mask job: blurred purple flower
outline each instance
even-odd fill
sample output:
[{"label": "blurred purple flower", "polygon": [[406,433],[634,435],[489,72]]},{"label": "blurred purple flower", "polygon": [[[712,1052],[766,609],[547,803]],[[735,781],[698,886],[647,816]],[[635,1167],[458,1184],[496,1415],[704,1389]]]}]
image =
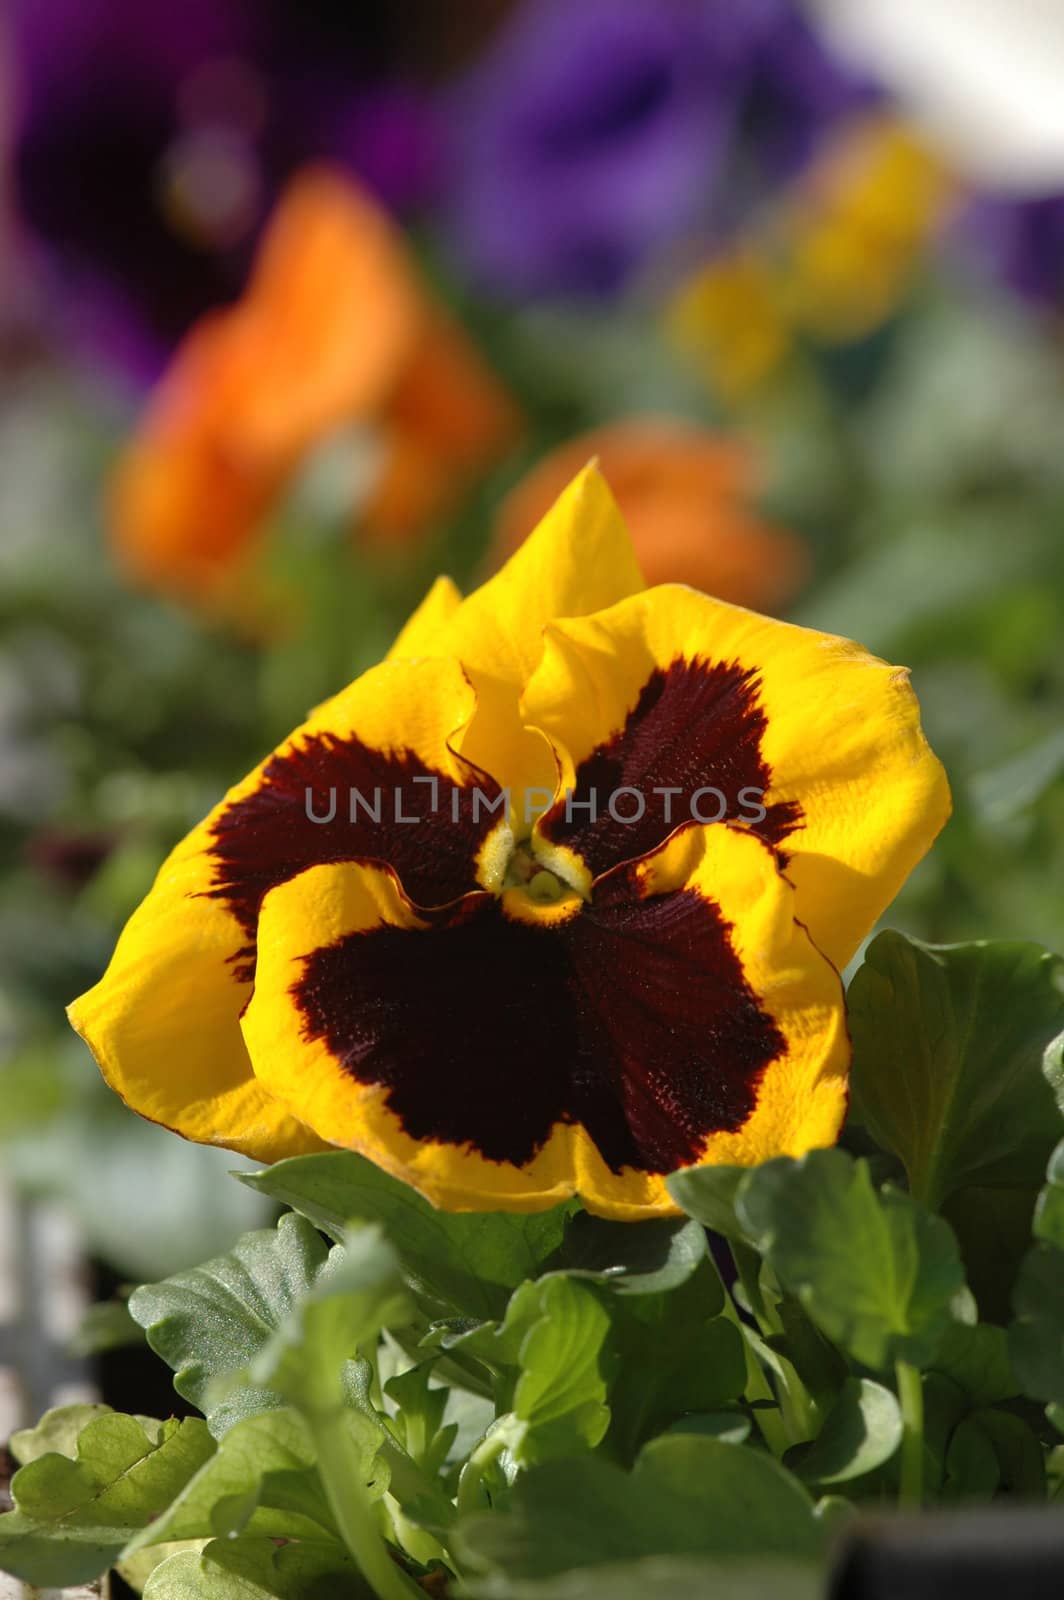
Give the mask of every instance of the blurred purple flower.
[{"label": "blurred purple flower", "polygon": [[1040,310],[1064,310],[1064,194],[1056,194],[1027,198],[997,196],[980,198],[968,209],[959,226],[960,242],[989,273],[1013,292]]},{"label": "blurred purple flower", "polygon": [[40,252],[46,276],[43,312],[60,340],[143,379],[152,377],[181,333],[209,306],[235,295],[243,279],[253,236],[283,181],[302,163],[324,156],[356,170],[395,210],[420,204],[430,182],[434,124],[426,94],[395,77],[372,24],[379,7],[358,9],[315,0],[192,0],[161,8],[136,0],[8,0],[17,88],[16,194],[19,211]]},{"label": "blurred purple flower", "polygon": [[528,0],[451,101],[447,211],[456,247],[487,286],[508,294],[605,294],[615,291],[650,254],[675,240],[724,228],[737,211],[804,162],[824,126],[868,94],[826,52],[789,0],[585,0]]}]

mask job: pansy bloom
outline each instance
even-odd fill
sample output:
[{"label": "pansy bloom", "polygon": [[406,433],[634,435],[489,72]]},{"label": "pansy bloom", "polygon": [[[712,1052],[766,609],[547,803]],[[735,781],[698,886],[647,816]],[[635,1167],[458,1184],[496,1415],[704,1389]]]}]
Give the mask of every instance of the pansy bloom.
[{"label": "pansy bloom", "polygon": [[928,846],[949,811],[945,774],[924,741],[907,675],[846,641],[762,617],[678,585],[644,589],[626,531],[603,480],[592,468],[580,474],[504,569],[465,601],[441,578],[384,661],[316,711],[176,848],[122,936],[107,974],[71,1011],[108,1080],[137,1111],[186,1135],[267,1160],[328,1145],[355,1148],[447,1209],[539,1209],[576,1192],[594,1212],[631,1219],[672,1211],[663,1175],[693,1162],[751,1162],[832,1142],[845,1112],[848,1050],[839,970]]}]

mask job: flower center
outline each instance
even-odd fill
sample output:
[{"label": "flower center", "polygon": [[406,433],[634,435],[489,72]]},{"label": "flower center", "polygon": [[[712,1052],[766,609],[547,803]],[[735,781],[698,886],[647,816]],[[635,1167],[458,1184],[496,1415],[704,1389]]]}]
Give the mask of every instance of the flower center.
[{"label": "flower center", "polygon": [[510,858],[504,880],[504,889],[520,889],[535,903],[541,905],[553,905],[574,894],[573,888],[557,872],[546,867],[537,857],[526,841],[517,845]]}]

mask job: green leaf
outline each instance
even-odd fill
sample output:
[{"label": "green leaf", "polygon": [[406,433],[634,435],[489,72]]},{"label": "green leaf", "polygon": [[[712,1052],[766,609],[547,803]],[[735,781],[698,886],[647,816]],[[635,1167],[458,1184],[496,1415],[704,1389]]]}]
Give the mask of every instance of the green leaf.
[{"label": "green leaf", "polygon": [[699,1168],[684,1169],[673,1174],[667,1180],[667,1187],[673,1199],[689,1217],[729,1239],[743,1241],[746,1236],[735,1212],[735,1201],[738,1190],[749,1169],[745,1167],[720,1165],[712,1165]]},{"label": "green leaf", "polygon": [[[363,1345],[375,1345],[380,1332],[391,1322],[401,1322],[410,1316],[397,1256],[376,1226],[362,1226],[349,1231],[344,1244],[330,1251],[329,1258],[254,1357],[250,1376],[308,1413],[331,1409],[342,1392],[344,1363],[356,1356]],[[309,1227],[303,1219],[292,1217],[281,1220]]]},{"label": "green leaf", "polygon": [[1007,1326],[1011,1313],[1012,1295],[1021,1261],[1030,1244],[1033,1216],[1037,1193],[1036,1189],[1001,1189],[970,1187],[955,1193],[944,1203],[941,1213],[956,1235],[969,1286],[976,1300],[982,1320]]},{"label": "green leaf", "polygon": [[671,1600],[767,1600],[820,1600],[824,1587],[817,1571],[793,1563],[709,1561],[690,1557],[649,1557],[641,1560],[583,1568],[536,1581],[495,1577],[467,1584],[463,1588],[477,1600],[647,1600],[648,1596],[661,1596]]},{"label": "green leaf", "polygon": [[477,1357],[498,1375],[497,1406],[506,1427],[506,1444],[521,1466],[594,1447],[602,1439],[611,1418],[607,1405],[607,1356],[603,1348],[610,1328],[609,1314],[591,1287],[564,1275],[555,1275],[522,1286],[513,1293],[502,1324],[486,1324],[454,1341],[455,1348]]},{"label": "green leaf", "polygon": [[1009,1347],[1012,1364],[1026,1396],[1064,1406],[1064,1252],[1041,1242],[1024,1257],[1014,1293],[1016,1318],[1009,1331]]},{"label": "green leaf", "polygon": [[950,1439],[945,1456],[945,1480],[942,1487],[943,1500],[974,1499],[984,1500],[993,1498],[1000,1481],[1000,1469],[993,1443],[974,1417],[965,1417],[959,1422]]},{"label": "green leaf", "polygon": [[416,1297],[436,1303],[435,1315],[442,1315],[440,1305],[466,1315],[489,1319],[503,1316],[510,1292],[526,1279],[536,1277],[561,1242],[569,1206],[527,1215],[512,1213],[452,1213],[440,1211],[407,1186],[356,1154],[340,1151],[287,1159],[255,1174],[237,1174],[245,1184],[294,1209],[338,1240],[350,1219],[380,1223],[398,1255]]},{"label": "green leaf", "polygon": [[16,1461],[23,1466],[45,1454],[55,1452],[73,1459],[77,1456],[78,1437],[89,1423],[103,1416],[114,1414],[112,1407],[104,1404],[79,1403],[49,1409],[34,1427],[16,1431],[9,1440],[9,1449]]},{"label": "green leaf", "polygon": [[908,1195],[888,1187],[881,1195],[874,1190],[866,1163],[837,1149],[815,1150],[796,1162],[782,1157],[750,1171],[739,1191],[737,1215],[754,1237],[785,1288],[796,1295],[813,1322],[861,1364],[882,1372],[900,1359],[921,1367],[932,1361],[951,1322],[951,1303],[965,1282],[953,1234],[946,1223],[914,1203]]},{"label": "green leaf", "polygon": [[1001,1485],[1011,1494],[1033,1499],[1043,1499],[1046,1491],[1045,1461],[1042,1446],[1033,1431],[1023,1419],[1006,1411],[982,1409],[973,1414],[973,1418],[991,1441],[997,1457]]},{"label": "green leaf", "polygon": [[235,1540],[215,1540],[202,1551],[183,1551],[168,1558],[154,1569],[144,1589],[144,1600],[326,1600],[374,1600],[374,1593],[340,1545],[333,1543],[290,1543],[279,1548],[269,1539],[243,1537]]},{"label": "green leaf", "polygon": [[690,1278],[667,1294],[620,1298],[611,1308],[617,1362],[608,1397],[613,1417],[607,1443],[617,1457],[629,1464],[647,1440],[688,1413],[711,1413],[742,1395],[747,1376],[742,1336],[734,1322],[719,1314],[725,1301],[723,1287],[710,1259],[704,1258]]},{"label": "green leaf", "polygon": [[230,1253],[155,1284],[139,1287],[130,1299],[130,1314],[146,1331],[151,1348],[174,1370],[176,1391],[205,1413],[212,1433],[219,1437],[238,1420],[281,1403],[276,1393],[246,1384],[248,1368],[326,1267],[328,1251],[314,1228],[300,1216],[285,1215],[275,1228],[242,1235]]},{"label": "green leaf", "polygon": [[954,1380],[963,1389],[972,1405],[987,1406],[1019,1394],[1019,1385],[1010,1363],[1007,1330],[991,1323],[970,1325],[955,1321],[947,1330],[934,1360],[934,1370]]},{"label": "green leaf", "polygon": [[688,1280],[708,1253],[704,1228],[695,1222],[667,1219],[636,1223],[611,1222],[582,1211],[569,1219],[562,1246],[553,1265],[567,1272],[583,1272],[602,1277],[613,1293],[627,1295],[659,1294],[672,1290]]},{"label": "green leaf", "polygon": [[75,1334],[70,1342],[70,1353],[80,1356],[94,1356],[119,1349],[142,1346],[145,1341],[144,1331],[132,1320],[126,1300],[111,1300],[94,1303],[86,1311]]},{"label": "green leaf", "polygon": [[700,1413],[693,1412],[685,1414],[674,1422],[664,1431],[670,1434],[687,1434],[704,1435],[732,1444],[743,1444],[749,1439],[752,1429],[751,1419],[741,1411],[723,1411]]},{"label": "green leaf", "polygon": [[968,1187],[1036,1188],[1041,1182],[1050,1151],[1064,1133],[1064,961],[1033,944],[987,942],[933,947],[889,930],[874,939],[847,993],[854,1050],[851,1083],[853,1117],[904,1163],[912,1192],[934,1210],[953,1193]]},{"label": "green leaf", "polygon": [[1049,1161],[1046,1174],[1047,1182],[1039,1196],[1034,1215],[1033,1230],[1037,1237],[1064,1250],[1064,1139],[1055,1149]]},{"label": "green leaf", "polygon": [[811,1500],[795,1479],[771,1458],[749,1448],[706,1437],[673,1434],[660,1437],[644,1449],[631,1475],[594,1456],[560,1461],[518,1477],[505,1510],[464,1519],[458,1526],[455,1545],[474,1578],[498,1573],[508,1580],[540,1579],[578,1569],[657,1556],[707,1556],[723,1559],[786,1557],[814,1561],[822,1550],[822,1536],[814,1518]]},{"label": "green leaf", "polygon": [[305,1422],[291,1409],[279,1408],[236,1422],[219,1443],[218,1448],[155,1521],[132,1539],[125,1552],[127,1557],[144,1547],[159,1543],[219,1537],[235,1532],[282,1538],[319,1538],[335,1529],[314,1468],[314,1453]]},{"label": "green leaf", "polygon": [[874,1382],[849,1378],[825,1419],[821,1431],[811,1446],[792,1464],[788,1456],[788,1463],[802,1480],[809,1483],[826,1485],[845,1482],[875,1470],[894,1455],[902,1440],[902,1422],[899,1404],[893,1392]]},{"label": "green leaf", "polygon": [[392,1426],[399,1431],[408,1454],[427,1474],[434,1475],[443,1467],[458,1431],[457,1423],[443,1423],[451,1391],[444,1385],[432,1382],[436,1361],[425,1361],[390,1379],[384,1386],[384,1392],[397,1407]]},{"label": "green leaf", "polygon": [[112,1566],[126,1543],[178,1494],[216,1447],[200,1419],[154,1423],[113,1412],[90,1421],[78,1436],[76,1460],[58,1452],[39,1455],[16,1473],[10,1485],[16,1508],[0,1517],[0,1567],[35,1585],[60,1587],[90,1581]]}]

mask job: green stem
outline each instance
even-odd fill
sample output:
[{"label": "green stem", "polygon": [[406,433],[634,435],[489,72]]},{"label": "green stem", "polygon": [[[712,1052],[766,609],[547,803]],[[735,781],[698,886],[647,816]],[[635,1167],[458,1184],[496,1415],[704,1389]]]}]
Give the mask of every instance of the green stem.
[{"label": "green stem", "polygon": [[749,1307],[764,1337],[781,1331],[781,1324],[766,1302],[761,1289],[760,1280],[761,1258],[753,1248],[737,1240],[732,1240],[729,1245]]},{"label": "green stem", "polygon": [[497,1428],[486,1435],[471,1453],[460,1475],[456,1500],[457,1514],[461,1517],[483,1509],[480,1493],[481,1485],[485,1471],[507,1446],[507,1436],[503,1428]]},{"label": "green stem", "polygon": [[898,1361],[895,1368],[896,1381],[902,1416],[903,1430],[901,1447],[899,1505],[908,1509],[920,1508],[923,1498],[924,1414],[921,1378],[918,1369],[908,1362]]},{"label": "green stem", "polygon": [[[782,1457],[789,1443],[778,1405],[778,1401],[756,1355],[743,1336],[747,1375],[744,1397],[751,1405],[752,1415],[769,1450],[778,1458]],[[753,1406],[753,1401],[768,1401],[770,1406]]]},{"label": "green stem", "polygon": [[794,1366],[788,1358],[780,1356],[781,1373],[775,1375],[783,1418],[791,1443],[807,1442],[816,1437],[819,1430],[819,1420],[816,1404]]},{"label": "green stem", "polygon": [[377,1526],[373,1507],[361,1479],[361,1465],[358,1449],[346,1423],[346,1407],[305,1411],[316,1449],[318,1467],[328,1501],[343,1541],[361,1573],[379,1600],[424,1600],[423,1592],[393,1560]]},{"label": "green stem", "polygon": [[[762,1427],[766,1442],[776,1455],[782,1455],[788,1445],[814,1438],[817,1433],[815,1405],[792,1363],[780,1356],[781,1374],[774,1374],[771,1385],[754,1353],[747,1344],[748,1398],[752,1395],[750,1380],[752,1367],[761,1381],[753,1380],[778,1405],[782,1426],[776,1417],[769,1418],[769,1433]],[[762,1336],[766,1340],[784,1331],[783,1324],[776,1310],[765,1297],[760,1280],[761,1258],[755,1250],[741,1241],[733,1240],[729,1244],[747,1301]],[[772,1444],[770,1432],[777,1442]],[[759,1420],[764,1414],[758,1411]]]}]

